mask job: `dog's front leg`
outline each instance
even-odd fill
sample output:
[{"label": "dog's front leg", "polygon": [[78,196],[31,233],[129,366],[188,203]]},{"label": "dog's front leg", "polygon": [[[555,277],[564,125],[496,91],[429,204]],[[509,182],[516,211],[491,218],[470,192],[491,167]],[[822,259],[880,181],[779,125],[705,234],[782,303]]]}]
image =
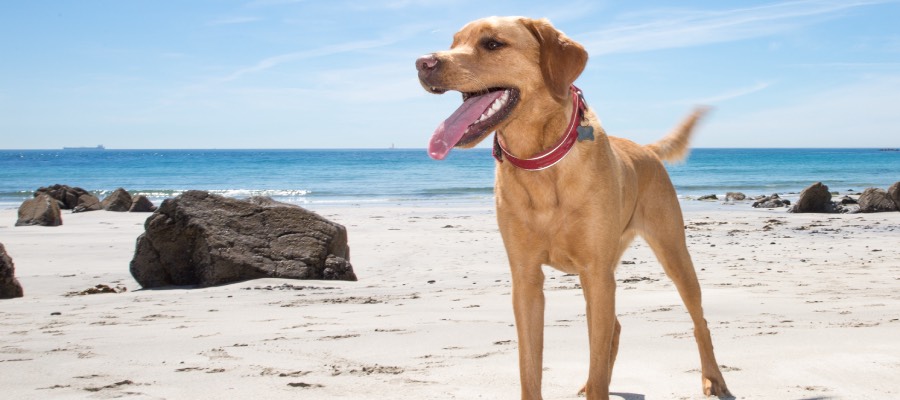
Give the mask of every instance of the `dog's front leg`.
[{"label": "dog's front leg", "polygon": [[584,390],[588,400],[607,400],[609,396],[609,387],[612,364],[612,344],[616,329],[615,302],[615,279],[614,272],[606,268],[598,270],[588,270],[580,274],[580,279],[586,302],[590,349],[590,358],[589,375]]},{"label": "dog's front leg", "polygon": [[512,296],[518,339],[519,362],[521,387],[523,400],[538,400],[542,398],[541,391],[544,314],[544,299],[543,288],[544,276],[540,264],[534,265],[522,265],[511,261],[512,279]]}]

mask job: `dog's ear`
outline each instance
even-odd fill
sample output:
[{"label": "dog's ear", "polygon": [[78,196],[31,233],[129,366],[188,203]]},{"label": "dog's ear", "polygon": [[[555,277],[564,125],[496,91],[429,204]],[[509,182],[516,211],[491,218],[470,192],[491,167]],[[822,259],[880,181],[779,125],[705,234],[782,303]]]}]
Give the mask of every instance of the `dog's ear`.
[{"label": "dog's ear", "polygon": [[569,87],[577,78],[586,66],[588,55],[583,47],[552,26],[548,19],[542,19],[538,20],[523,18],[522,22],[532,33],[540,45],[540,64],[543,78],[551,94],[558,100],[565,100],[568,96]]}]

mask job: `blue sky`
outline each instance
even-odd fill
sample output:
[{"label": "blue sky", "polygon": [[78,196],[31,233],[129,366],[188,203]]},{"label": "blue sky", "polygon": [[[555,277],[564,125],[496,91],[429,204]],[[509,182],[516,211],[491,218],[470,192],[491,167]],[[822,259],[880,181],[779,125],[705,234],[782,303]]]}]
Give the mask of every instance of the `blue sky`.
[{"label": "blue sky", "polygon": [[762,2],[685,1],[455,1],[443,0],[45,1],[0,1],[0,149],[32,149],[103,144],[110,148],[346,148],[425,147],[434,128],[458,106],[461,97],[453,93],[440,96],[426,94],[417,83],[414,61],[419,55],[448,48],[453,33],[470,20],[493,15],[544,16],[590,51],[588,66],[577,82],[610,134],[649,144],[668,132],[695,104],[715,106],[693,144],[698,147],[899,147],[900,139],[900,1],[859,0]]}]

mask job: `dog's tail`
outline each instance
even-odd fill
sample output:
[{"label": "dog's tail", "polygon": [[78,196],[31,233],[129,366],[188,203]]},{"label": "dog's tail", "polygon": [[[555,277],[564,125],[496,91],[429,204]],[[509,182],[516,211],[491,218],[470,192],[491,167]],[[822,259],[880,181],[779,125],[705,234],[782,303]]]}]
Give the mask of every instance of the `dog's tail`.
[{"label": "dog's tail", "polygon": [[645,146],[652,151],[663,161],[675,162],[683,160],[689,154],[689,143],[691,135],[699,119],[708,112],[709,107],[698,107],[671,132],[666,136],[654,143]]}]

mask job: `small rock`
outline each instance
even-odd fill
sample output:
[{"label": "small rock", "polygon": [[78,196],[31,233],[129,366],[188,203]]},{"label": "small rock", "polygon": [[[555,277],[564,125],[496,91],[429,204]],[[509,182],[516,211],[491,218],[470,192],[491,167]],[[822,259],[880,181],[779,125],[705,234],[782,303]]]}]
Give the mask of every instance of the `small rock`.
[{"label": "small rock", "polygon": [[152,212],[156,211],[157,207],[153,205],[153,204],[146,196],[142,195],[138,195],[133,197],[132,203],[128,211],[131,212]]},{"label": "small rock", "polygon": [[897,211],[897,206],[889,196],[887,192],[878,188],[868,188],[863,191],[858,200],[859,208],[859,212],[865,213]]},{"label": "small rock", "polygon": [[18,210],[18,219],[15,226],[58,226],[63,224],[58,201],[46,194],[39,194],[34,198],[24,201]]},{"label": "small rock", "polygon": [[726,193],[726,201],[742,201],[746,199],[747,197],[744,193],[738,192],[730,192]]},{"label": "small rock", "polygon": [[23,297],[23,290],[15,275],[14,263],[7,253],[5,248],[0,242],[0,299],[6,299]]},{"label": "small rock", "polygon": [[73,209],[72,208],[73,213],[102,210],[102,206],[100,201],[97,197],[90,194],[85,194],[80,196],[76,205]]},{"label": "small rock", "polygon": [[119,188],[101,201],[102,208],[107,211],[122,212],[127,212],[131,207],[133,200],[130,194],[124,188]]},{"label": "small rock", "polygon": [[789,211],[793,213],[832,213],[841,212],[843,208],[831,201],[832,193],[829,191],[828,187],[820,182],[817,182],[804,189],[800,194],[798,201]]},{"label": "small rock", "polygon": [[900,210],[900,180],[891,185],[887,191],[888,195],[892,200],[894,202],[897,209]]},{"label": "small rock", "polygon": [[846,195],[841,198],[840,203],[843,205],[858,204],[858,201],[849,196]]}]

